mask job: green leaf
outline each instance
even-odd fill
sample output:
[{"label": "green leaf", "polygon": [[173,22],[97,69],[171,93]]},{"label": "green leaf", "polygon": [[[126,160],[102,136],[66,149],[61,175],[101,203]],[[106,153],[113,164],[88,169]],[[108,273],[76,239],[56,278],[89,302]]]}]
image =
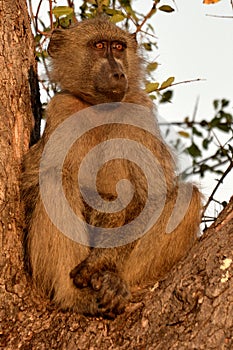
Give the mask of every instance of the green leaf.
[{"label": "green leaf", "polygon": [[160,89],[161,90],[166,88],[170,86],[172,86],[170,85],[174,82],[175,78],[173,77],[169,77],[168,79],[161,84]]},{"label": "green leaf", "polygon": [[192,157],[194,158],[199,157],[201,156],[201,152],[197,145],[194,143],[193,142],[191,146],[187,148],[187,150]]},{"label": "green leaf", "polygon": [[148,93],[149,93],[153,92],[157,90],[159,86],[159,83],[149,83],[145,85],[147,86],[146,87],[145,91]]},{"label": "green leaf", "polygon": [[110,4],[110,0],[101,0],[101,5],[108,7]]},{"label": "green leaf", "polygon": [[119,15],[123,15],[124,16],[123,12],[119,10],[115,10],[110,8],[106,8],[105,11],[105,13],[111,16],[113,16],[117,14]]},{"label": "green leaf", "polygon": [[222,108],[223,108],[228,106],[230,102],[231,101],[225,100],[227,99],[223,99],[221,100]]},{"label": "green leaf", "polygon": [[171,100],[173,95],[173,91],[172,90],[168,90],[163,93],[159,102],[162,103],[171,102]]},{"label": "green leaf", "polygon": [[190,134],[189,133],[182,130],[178,132],[179,135],[183,137],[188,138],[190,137]]},{"label": "green leaf", "polygon": [[156,100],[158,98],[154,95],[149,95],[150,99],[152,100]]},{"label": "green leaf", "polygon": [[53,8],[52,12],[56,18],[58,18],[62,16],[67,16],[73,14],[73,9],[68,6],[58,6]]},{"label": "green leaf", "polygon": [[152,51],[152,47],[151,43],[143,43],[144,48],[148,51]]},{"label": "green leaf", "polygon": [[209,123],[209,124],[211,128],[216,127],[218,126],[220,122],[220,118],[216,117],[214,117]]},{"label": "green leaf", "polygon": [[42,34],[37,34],[34,36],[34,40],[37,45],[40,41],[42,37]]},{"label": "green leaf", "polygon": [[233,116],[229,113],[225,113],[224,117],[226,118],[226,122],[229,124],[231,124],[233,120]]},{"label": "green leaf", "polygon": [[41,52],[36,52],[36,55],[39,59],[40,57],[47,58],[48,58],[48,55],[47,50],[43,50],[42,52],[40,51]]},{"label": "green leaf", "polygon": [[232,122],[232,115],[228,113],[223,112],[225,111],[221,111],[219,112],[221,121],[222,119],[226,121],[226,123],[227,123],[231,124]]},{"label": "green leaf", "polygon": [[125,18],[126,17],[122,14],[116,14],[114,15],[110,18],[110,20],[111,22],[116,23],[123,21]]},{"label": "green leaf", "polygon": [[137,22],[138,22],[138,19],[136,14],[134,10],[132,9],[131,4],[131,0],[120,0],[119,2],[120,4],[125,10],[127,14],[128,15],[132,16],[133,19]]},{"label": "green leaf", "polygon": [[59,25],[63,28],[65,29],[70,27],[70,25],[72,22],[72,15],[68,15],[64,17],[61,17],[59,20]]},{"label": "green leaf", "polygon": [[167,5],[162,5],[164,6],[159,7],[159,10],[165,12],[170,13],[174,11],[174,10],[171,6]]},{"label": "green leaf", "polygon": [[196,129],[197,128],[193,126],[192,129],[193,134],[201,137],[203,136],[201,132]]},{"label": "green leaf", "polygon": [[219,105],[219,100],[214,100],[213,103],[214,109],[217,110]]},{"label": "green leaf", "polygon": [[230,129],[228,125],[223,123],[220,124],[219,125],[218,123],[217,128],[225,132],[229,132]]},{"label": "green leaf", "polygon": [[207,150],[209,145],[212,140],[213,139],[207,139],[207,138],[203,140],[202,144],[203,148]]},{"label": "green leaf", "polygon": [[201,164],[200,169],[200,173],[201,177],[204,177],[204,173],[209,170],[211,170],[209,166],[205,164]]},{"label": "green leaf", "polygon": [[202,120],[200,123],[201,126],[203,127],[208,126],[208,122],[206,120]]},{"label": "green leaf", "polygon": [[150,72],[156,70],[158,66],[158,63],[156,62],[151,62],[153,63],[149,63],[147,66],[147,71]]},{"label": "green leaf", "polygon": [[147,23],[148,29],[150,29],[154,34],[155,30],[155,29],[151,24]]},{"label": "green leaf", "polygon": [[121,0],[119,1],[122,6],[131,6],[130,1],[131,0]]},{"label": "green leaf", "polygon": [[226,157],[228,154],[228,150],[223,148],[220,150],[219,149],[220,153],[219,151],[220,156],[220,160],[222,160],[222,157]]}]

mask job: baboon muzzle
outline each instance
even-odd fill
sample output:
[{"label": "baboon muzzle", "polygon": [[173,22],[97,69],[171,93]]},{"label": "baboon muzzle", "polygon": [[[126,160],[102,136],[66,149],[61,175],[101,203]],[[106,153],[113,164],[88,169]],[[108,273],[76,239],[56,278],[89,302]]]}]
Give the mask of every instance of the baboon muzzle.
[{"label": "baboon muzzle", "polygon": [[96,85],[95,87],[97,91],[105,95],[107,100],[110,102],[120,102],[124,97],[128,87],[128,81],[126,76],[120,63],[117,62],[111,53],[109,53],[100,67],[100,71],[98,76],[96,80]]}]

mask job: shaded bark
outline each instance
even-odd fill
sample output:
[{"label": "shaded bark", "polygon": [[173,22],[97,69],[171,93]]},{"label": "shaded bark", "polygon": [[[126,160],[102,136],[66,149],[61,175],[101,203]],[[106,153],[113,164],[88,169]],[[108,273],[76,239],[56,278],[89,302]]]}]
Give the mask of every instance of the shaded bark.
[{"label": "shaded bark", "polygon": [[1,289],[0,315],[1,319],[1,345],[3,349],[47,349],[60,349],[64,350],[83,349],[218,349],[233,349],[233,343],[233,247],[233,198],[216,222],[195,245],[187,257],[174,267],[167,277],[151,288],[139,291],[135,294],[134,303],[130,304],[125,313],[114,320],[106,320],[99,318],[89,318],[70,312],[59,312],[46,300],[37,295],[23,269],[22,238],[21,234],[22,224],[22,215],[20,211],[18,182],[22,155],[27,149],[33,123],[29,77],[30,69],[34,69],[33,44],[25,1],[0,1],[0,64],[1,68],[0,83],[0,134],[1,155],[0,160],[0,230],[2,237],[2,253],[0,285]]}]

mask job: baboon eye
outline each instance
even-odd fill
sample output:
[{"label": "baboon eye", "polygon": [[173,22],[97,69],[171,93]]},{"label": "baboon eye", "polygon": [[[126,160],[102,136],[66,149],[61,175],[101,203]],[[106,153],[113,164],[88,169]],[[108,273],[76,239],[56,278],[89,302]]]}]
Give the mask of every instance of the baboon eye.
[{"label": "baboon eye", "polygon": [[103,49],[105,47],[104,42],[99,42],[95,43],[95,48],[97,48],[99,50]]},{"label": "baboon eye", "polygon": [[121,44],[116,44],[116,49],[120,51],[124,50],[123,49],[123,45]]},{"label": "baboon eye", "polygon": [[123,43],[117,42],[115,43],[113,43],[112,48],[118,50],[119,51],[123,51],[125,49],[125,45]]}]

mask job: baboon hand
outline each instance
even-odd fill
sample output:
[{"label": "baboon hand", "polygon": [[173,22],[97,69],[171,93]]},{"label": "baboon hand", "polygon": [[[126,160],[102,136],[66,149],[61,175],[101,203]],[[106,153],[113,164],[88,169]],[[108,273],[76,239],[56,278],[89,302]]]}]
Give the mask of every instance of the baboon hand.
[{"label": "baboon hand", "polygon": [[92,288],[96,293],[96,299],[98,307],[98,314],[104,316],[112,318],[121,313],[124,312],[125,307],[128,303],[131,296],[130,292],[126,283],[117,273],[110,271],[99,271],[91,274],[86,264],[83,262],[76,267],[71,271],[70,276],[73,280],[76,287],[80,288],[84,288],[88,286]]},{"label": "baboon hand", "polygon": [[70,272],[70,276],[73,280],[73,284],[74,283],[76,287],[81,288],[86,288],[87,286],[91,286],[91,278],[93,274],[93,267],[89,266],[89,265],[85,259]]}]

